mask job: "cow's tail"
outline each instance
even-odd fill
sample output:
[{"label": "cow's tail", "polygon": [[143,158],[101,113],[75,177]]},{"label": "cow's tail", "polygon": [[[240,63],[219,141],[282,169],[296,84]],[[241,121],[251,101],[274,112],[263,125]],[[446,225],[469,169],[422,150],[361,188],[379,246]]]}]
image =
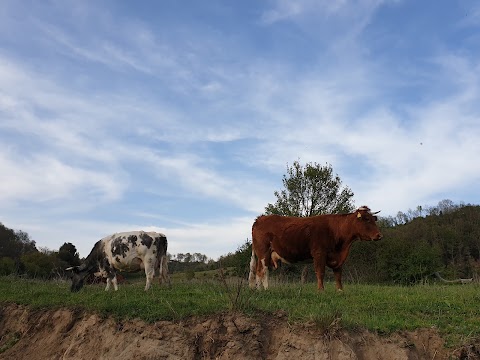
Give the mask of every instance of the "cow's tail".
[{"label": "cow's tail", "polygon": [[161,236],[158,244],[157,253],[157,261],[156,272],[158,276],[159,280],[159,284],[166,283],[170,286],[170,280],[168,274],[168,263],[167,248],[168,244],[166,236]]},{"label": "cow's tail", "polygon": [[256,287],[256,263],[257,265],[256,257],[255,253],[253,239],[252,242],[252,251],[250,263],[249,282],[249,286],[252,290],[253,289]]}]

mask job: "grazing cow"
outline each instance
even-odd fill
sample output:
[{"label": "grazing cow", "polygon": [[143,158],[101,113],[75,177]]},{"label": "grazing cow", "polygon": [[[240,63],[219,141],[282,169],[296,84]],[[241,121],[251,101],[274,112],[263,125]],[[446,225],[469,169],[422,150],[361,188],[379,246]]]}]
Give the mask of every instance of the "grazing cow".
[{"label": "grazing cow", "polygon": [[268,272],[272,265],[277,269],[278,261],[290,263],[313,259],[319,290],[324,290],[323,280],[326,266],[332,268],[335,276],[337,290],[343,290],[341,279],[342,268],[353,242],[358,239],[366,241],[375,241],[380,240],[382,236],[376,224],[377,217],[373,215],[368,207],[364,206],[349,214],[341,214],[321,215],[310,217],[290,217],[275,215],[260,216],[255,221],[252,227],[252,254],[250,264],[249,284],[251,288],[260,287],[268,288]]},{"label": "grazing cow", "polygon": [[144,269],[146,276],[146,282],[145,291],[149,289],[155,273],[158,273],[160,281],[164,280],[168,280],[167,255],[167,239],[164,234],[153,232],[133,231],[113,234],[102,239],[97,242],[90,253],[81,265],[65,269],[73,271],[71,290],[73,292],[79,291],[83,286],[85,278],[91,274],[103,277],[107,279],[107,284],[105,290],[109,290],[111,284],[113,283],[114,289],[118,291],[116,271],[121,271],[134,272]]}]

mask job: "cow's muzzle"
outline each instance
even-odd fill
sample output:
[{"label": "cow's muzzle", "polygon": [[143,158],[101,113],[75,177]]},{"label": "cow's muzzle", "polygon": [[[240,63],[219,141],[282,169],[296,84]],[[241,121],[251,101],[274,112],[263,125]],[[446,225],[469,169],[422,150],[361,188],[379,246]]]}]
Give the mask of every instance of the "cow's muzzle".
[{"label": "cow's muzzle", "polygon": [[382,240],[383,237],[381,233],[379,233],[374,237],[372,237],[374,238],[371,240],[376,241]]}]

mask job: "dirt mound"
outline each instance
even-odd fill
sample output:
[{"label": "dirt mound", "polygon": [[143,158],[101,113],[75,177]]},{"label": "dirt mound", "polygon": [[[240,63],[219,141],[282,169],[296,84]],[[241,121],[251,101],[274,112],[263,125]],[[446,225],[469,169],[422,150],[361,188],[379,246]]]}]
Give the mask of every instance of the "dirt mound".
[{"label": "dirt mound", "polygon": [[69,309],[49,310],[35,310],[19,305],[5,305],[0,311],[0,352],[0,359],[181,359],[338,359],[447,359],[451,356],[468,358],[479,354],[475,347],[463,349],[463,353],[443,348],[443,342],[435,330],[429,329],[399,333],[384,338],[366,331],[356,332],[347,332],[331,326],[326,332],[312,325],[289,325],[284,314],[266,318],[249,318],[241,314],[228,313],[205,318],[193,318],[178,322],[159,321],[153,324],[147,324],[139,320],[127,321],[117,321],[111,318],[103,318],[98,315]]}]

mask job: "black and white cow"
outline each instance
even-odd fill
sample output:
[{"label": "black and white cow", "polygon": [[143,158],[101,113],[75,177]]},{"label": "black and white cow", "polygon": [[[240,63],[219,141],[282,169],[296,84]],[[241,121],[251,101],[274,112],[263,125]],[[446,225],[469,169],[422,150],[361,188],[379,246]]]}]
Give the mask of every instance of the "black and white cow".
[{"label": "black and white cow", "polygon": [[73,271],[71,290],[73,292],[79,291],[83,286],[84,280],[88,275],[93,274],[97,276],[101,276],[107,279],[107,284],[105,290],[109,290],[111,283],[113,283],[114,289],[118,290],[116,271],[136,272],[145,269],[146,279],[145,291],[150,288],[151,282],[155,275],[158,274],[160,282],[168,280],[167,238],[164,234],[153,232],[133,231],[113,234],[102,239],[97,242],[90,253],[81,265],[65,269]]}]

